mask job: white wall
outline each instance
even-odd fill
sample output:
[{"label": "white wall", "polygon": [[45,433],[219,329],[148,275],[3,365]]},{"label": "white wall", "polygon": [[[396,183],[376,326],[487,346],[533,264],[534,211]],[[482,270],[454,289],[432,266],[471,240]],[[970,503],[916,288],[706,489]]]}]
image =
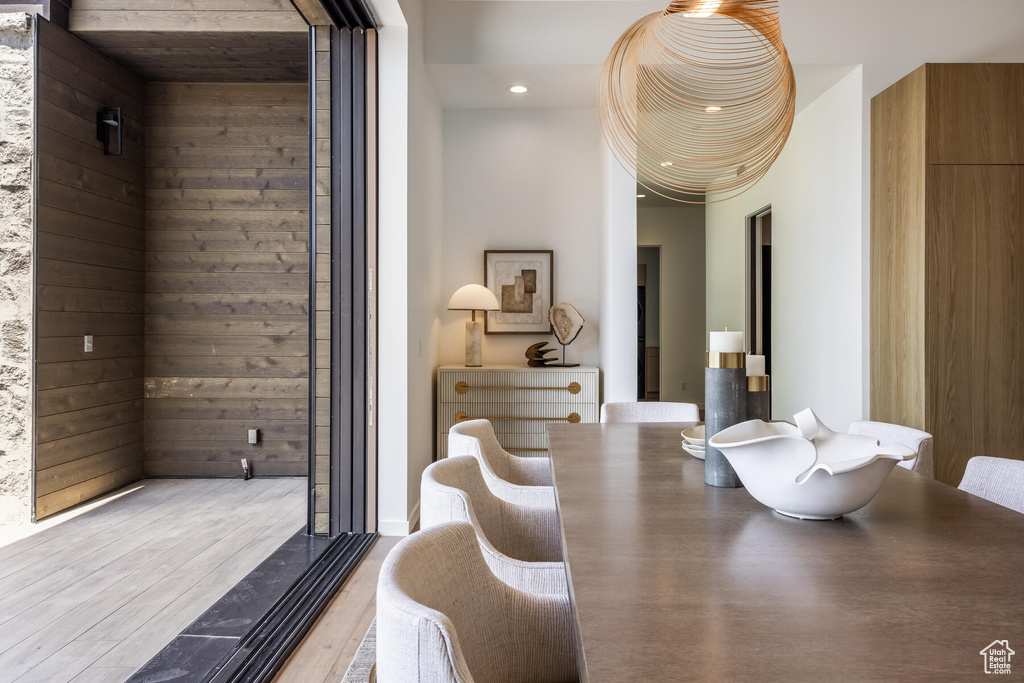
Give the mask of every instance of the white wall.
[{"label": "white wall", "polygon": [[602,201],[604,209],[600,231],[601,304],[602,318],[605,322],[600,349],[603,402],[622,402],[635,401],[637,396],[636,279],[637,217],[636,181],[616,160],[603,138],[599,137],[596,142],[601,152],[601,167],[603,183]]},{"label": "white wall", "polygon": [[640,245],[660,246],[661,265],[660,328],[660,400],[704,404],[705,301],[705,207],[692,205],[644,208],[641,201],[637,214],[637,240]]},{"label": "white wall", "polygon": [[410,531],[418,515],[421,473],[432,461],[434,453],[434,380],[439,354],[439,333],[441,308],[443,147],[442,106],[424,66],[423,5],[422,0],[408,0],[401,2],[410,26],[410,69],[409,185],[408,282],[409,349],[408,448],[409,456],[407,506]]},{"label": "white wall", "polygon": [[433,458],[433,376],[438,354],[438,313],[440,305],[441,184],[442,180],[441,107],[423,64],[422,0],[402,0],[400,9],[390,2],[375,6],[386,24],[379,34],[380,221],[379,226],[379,343],[378,506],[379,528],[383,535],[407,535],[418,519],[420,474]]},{"label": "white wall", "polygon": [[[440,363],[463,364],[465,357],[465,321],[469,313],[443,310],[452,292],[468,283],[485,284],[484,251],[488,249],[554,250],[554,300],[571,302],[587,320],[583,332],[567,349],[568,361],[599,365],[599,342],[602,336],[600,301],[600,270],[601,246],[598,237],[602,219],[599,126],[596,109],[447,109],[444,113],[444,187],[443,270],[440,278],[441,296],[434,310],[440,314],[441,328]],[[525,365],[525,348],[544,339],[558,349],[554,335],[491,335],[483,335],[483,363]]]},{"label": "white wall", "polygon": [[805,407],[813,407],[826,424],[841,430],[864,414],[864,298],[863,201],[863,98],[862,71],[859,66],[797,116],[790,140],[775,166],[759,184],[736,199],[707,205],[707,329],[744,329],[745,313],[744,217],[771,203],[773,214],[773,258],[772,279],[773,417],[786,419]]}]

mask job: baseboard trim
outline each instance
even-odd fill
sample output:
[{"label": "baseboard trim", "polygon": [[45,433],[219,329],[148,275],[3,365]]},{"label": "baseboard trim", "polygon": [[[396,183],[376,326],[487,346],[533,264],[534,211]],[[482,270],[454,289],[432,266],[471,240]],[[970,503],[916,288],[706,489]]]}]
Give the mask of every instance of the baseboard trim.
[{"label": "baseboard trim", "polygon": [[408,520],[379,520],[378,525],[378,531],[381,536],[409,536],[418,523],[420,516],[420,503],[418,500],[411,512]]}]

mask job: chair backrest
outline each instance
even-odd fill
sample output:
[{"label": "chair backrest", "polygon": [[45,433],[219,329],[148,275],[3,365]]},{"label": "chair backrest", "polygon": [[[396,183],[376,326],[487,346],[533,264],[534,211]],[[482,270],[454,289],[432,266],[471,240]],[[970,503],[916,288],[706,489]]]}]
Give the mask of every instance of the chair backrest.
[{"label": "chair backrest", "polygon": [[421,526],[426,528],[453,521],[468,522],[476,528],[482,541],[506,554],[510,544],[501,517],[502,501],[492,494],[484,481],[478,460],[471,456],[456,456],[437,461],[426,468],[421,479]]},{"label": "chair backrest", "polygon": [[497,439],[490,421],[483,419],[477,419],[458,423],[450,428],[448,438],[448,457],[466,455],[472,455],[481,460],[482,465],[488,469],[495,477],[507,481],[511,479],[511,465],[508,459],[514,457],[502,448]]},{"label": "chair backrest", "polygon": [[378,679],[383,683],[467,683],[473,681],[501,681],[507,678],[502,671],[503,659],[502,644],[507,641],[507,606],[503,597],[504,586],[492,573],[483,559],[473,527],[465,523],[448,523],[422,530],[400,541],[386,558],[379,577],[377,595],[377,659]]},{"label": "chair backrest", "polygon": [[1024,514],[1024,461],[993,457],[975,456],[968,461],[959,489]]},{"label": "chair backrest", "polygon": [[904,468],[916,471],[927,476],[932,476],[932,459],[931,455],[933,440],[932,434],[916,429],[900,425],[873,421],[862,420],[851,423],[848,433],[871,436],[877,440],[881,446],[903,445],[909,447],[918,454],[916,458],[898,463]]},{"label": "chair backrest", "polygon": [[606,403],[601,406],[600,422],[605,423],[675,422],[696,422],[700,420],[699,413],[699,408],[696,404],[686,403],[658,402],[623,402],[619,403]]}]

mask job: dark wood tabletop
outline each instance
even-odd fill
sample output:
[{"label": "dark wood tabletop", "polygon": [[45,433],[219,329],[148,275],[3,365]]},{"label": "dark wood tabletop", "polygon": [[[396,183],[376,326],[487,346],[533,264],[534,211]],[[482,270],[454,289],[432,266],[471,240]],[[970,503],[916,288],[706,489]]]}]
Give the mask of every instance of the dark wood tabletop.
[{"label": "dark wood tabletop", "polygon": [[1024,516],[898,466],[870,504],[838,521],[803,521],[784,517],[761,505],[743,489],[719,489],[704,485],[703,462],[681,451],[681,431],[692,423],[670,424],[549,425],[549,444],[584,681],[824,681],[967,680],[985,678],[981,650],[996,640],[1006,640],[1014,651],[1011,680],[1024,678]]}]

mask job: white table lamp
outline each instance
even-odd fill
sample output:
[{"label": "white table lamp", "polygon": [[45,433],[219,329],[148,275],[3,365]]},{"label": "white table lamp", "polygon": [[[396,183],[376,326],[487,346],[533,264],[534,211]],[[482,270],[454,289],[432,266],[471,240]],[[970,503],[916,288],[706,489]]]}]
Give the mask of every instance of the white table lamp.
[{"label": "white table lamp", "polygon": [[448,304],[448,310],[468,310],[472,312],[471,320],[466,322],[466,367],[482,367],[482,322],[476,321],[476,311],[494,311],[499,310],[499,304],[494,294],[486,287],[475,284],[469,284],[458,289],[452,296]]}]

